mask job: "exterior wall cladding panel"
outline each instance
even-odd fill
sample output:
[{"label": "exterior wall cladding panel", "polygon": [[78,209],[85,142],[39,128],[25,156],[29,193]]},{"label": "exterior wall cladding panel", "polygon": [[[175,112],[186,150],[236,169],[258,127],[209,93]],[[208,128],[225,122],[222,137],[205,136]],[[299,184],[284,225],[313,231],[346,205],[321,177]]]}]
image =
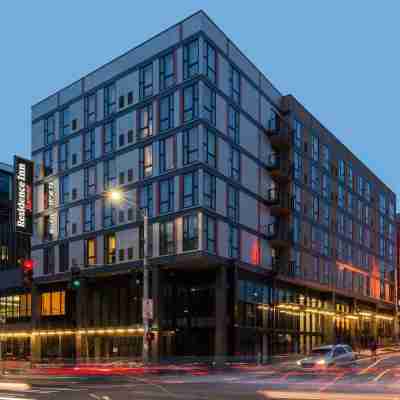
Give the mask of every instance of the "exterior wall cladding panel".
[{"label": "exterior wall cladding panel", "polygon": [[[361,347],[372,337],[389,342],[395,329],[395,195],[291,96],[283,96],[202,11],[197,13],[32,107],[32,156],[36,163],[35,188],[36,209],[33,257],[36,261],[32,327],[39,330],[60,329],[70,333],[60,332],[63,347],[44,332],[42,341],[32,340],[32,359],[59,357],[141,357],[141,318],[143,231],[136,207],[149,209],[152,298],[155,306],[151,350],[153,359],[192,355],[222,360],[227,357],[252,358],[290,352],[304,352],[323,342],[346,341]],[[112,187],[124,191],[124,200],[119,204],[109,204],[106,194]],[[71,267],[79,267],[80,288],[71,289]],[[106,336],[104,327],[115,334]]]}]

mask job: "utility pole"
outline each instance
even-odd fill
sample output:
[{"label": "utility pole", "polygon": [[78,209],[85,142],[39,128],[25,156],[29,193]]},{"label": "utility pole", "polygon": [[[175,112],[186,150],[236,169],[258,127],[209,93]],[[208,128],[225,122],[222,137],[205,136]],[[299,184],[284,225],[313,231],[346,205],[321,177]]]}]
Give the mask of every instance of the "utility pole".
[{"label": "utility pole", "polygon": [[[148,219],[147,210],[143,209],[142,213],[143,221],[143,232],[144,241],[143,264],[143,303],[142,307],[145,307],[148,302],[149,298],[149,274],[148,251]],[[143,314],[143,361],[146,365],[149,361],[149,316],[147,310]]]}]

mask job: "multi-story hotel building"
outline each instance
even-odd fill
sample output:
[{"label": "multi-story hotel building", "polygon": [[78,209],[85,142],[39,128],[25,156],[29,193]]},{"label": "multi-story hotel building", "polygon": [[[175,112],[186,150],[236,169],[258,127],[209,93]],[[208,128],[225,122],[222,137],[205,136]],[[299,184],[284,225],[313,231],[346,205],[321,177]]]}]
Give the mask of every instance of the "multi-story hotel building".
[{"label": "multi-story hotel building", "polygon": [[[33,257],[35,261],[31,331],[25,334],[31,338],[33,359],[56,357],[142,357],[143,225],[139,210],[146,210],[149,217],[149,259],[151,267],[151,295],[154,304],[152,358],[175,356],[241,357],[305,351],[322,342],[366,342],[371,335],[383,341],[392,337],[395,296],[395,194],[291,96],[283,96],[212,21],[200,11],[42,101],[32,107],[32,158],[35,164]],[[124,193],[122,202],[113,202],[107,194],[117,188]],[[24,332],[10,333],[9,337],[23,341]],[[71,279],[79,280],[80,284],[71,285]]]}]

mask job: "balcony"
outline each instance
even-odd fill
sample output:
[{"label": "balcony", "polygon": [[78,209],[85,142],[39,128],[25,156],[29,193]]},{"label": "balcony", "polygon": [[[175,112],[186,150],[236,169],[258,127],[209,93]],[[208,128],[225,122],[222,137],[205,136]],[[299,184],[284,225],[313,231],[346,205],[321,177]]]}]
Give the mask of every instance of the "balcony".
[{"label": "balcony", "polygon": [[276,248],[285,248],[290,246],[291,241],[291,237],[290,233],[284,223],[283,225],[281,220],[277,222],[271,223],[263,227],[263,232],[267,237],[270,243],[271,247]]},{"label": "balcony", "polygon": [[270,206],[271,215],[276,216],[288,216],[293,208],[293,198],[287,193],[280,192],[279,188],[269,188],[266,193],[265,200],[266,204]]},{"label": "balcony", "polygon": [[282,150],[288,150],[291,146],[292,141],[291,132],[289,125],[282,119],[277,115],[276,115],[268,121],[268,125],[266,131],[271,143],[271,146],[277,149]]},{"label": "balcony", "polygon": [[279,154],[279,153],[272,152],[267,156],[266,163],[266,168],[270,173],[271,177],[277,182],[282,183],[286,183],[290,180],[291,174],[291,169],[287,160],[283,160]]}]

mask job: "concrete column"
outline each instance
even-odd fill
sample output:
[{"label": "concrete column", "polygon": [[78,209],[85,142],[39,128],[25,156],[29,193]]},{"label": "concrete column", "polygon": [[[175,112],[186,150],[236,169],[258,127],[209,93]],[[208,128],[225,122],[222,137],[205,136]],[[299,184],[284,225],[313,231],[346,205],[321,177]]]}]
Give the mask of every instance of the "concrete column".
[{"label": "concrete column", "polygon": [[215,297],[216,306],[215,311],[215,356],[214,358],[217,365],[224,364],[227,356],[227,275],[225,266],[221,266],[217,268],[216,274]]},{"label": "concrete column", "polygon": [[[35,331],[40,328],[40,324],[41,304],[40,292],[37,285],[33,283],[31,294],[32,298],[31,299],[31,313],[32,311],[31,322],[32,330]],[[31,335],[31,362],[41,362],[41,339],[39,335]]]},{"label": "concrete column", "polygon": [[229,314],[230,321],[229,332],[228,332],[230,348],[229,349],[229,355],[237,358],[240,354],[240,337],[239,314],[239,271],[238,266],[234,265],[229,268],[229,282],[231,293],[231,303],[227,306]]}]

